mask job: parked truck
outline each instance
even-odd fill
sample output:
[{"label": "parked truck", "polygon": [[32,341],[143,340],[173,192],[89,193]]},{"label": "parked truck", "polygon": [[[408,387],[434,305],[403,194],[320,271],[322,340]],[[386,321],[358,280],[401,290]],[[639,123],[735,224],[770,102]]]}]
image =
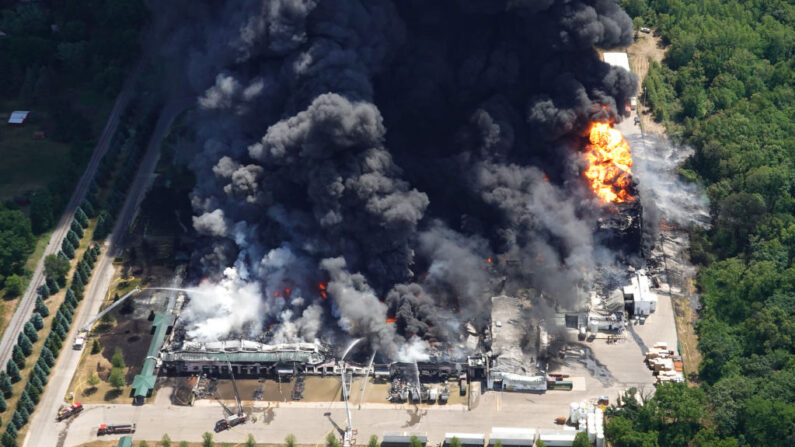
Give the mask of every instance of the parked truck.
[{"label": "parked truck", "polygon": [[59,410],[56,417],[56,421],[61,421],[79,413],[83,410],[82,403],[76,402],[72,404],[67,406],[62,406]]},{"label": "parked truck", "polygon": [[123,434],[134,433],[136,429],[136,424],[114,424],[113,425],[105,424],[100,425],[97,432],[98,436],[109,434]]},{"label": "parked truck", "polygon": [[247,415],[243,413],[230,416],[224,419],[219,420],[216,424],[214,430],[217,433],[223,431],[240,424],[245,423],[247,419]]}]

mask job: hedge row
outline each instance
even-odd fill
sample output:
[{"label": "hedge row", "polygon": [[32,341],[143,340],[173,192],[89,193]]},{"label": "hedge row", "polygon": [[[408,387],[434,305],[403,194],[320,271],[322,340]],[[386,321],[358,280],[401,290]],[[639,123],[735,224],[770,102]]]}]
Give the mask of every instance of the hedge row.
[{"label": "hedge row", "polygon": [[[15,412],[7,423],[5,431],[0,439],[0,446],[5,447],[17,447],[17,433],[28,421],[40,399],[52,368],[67,336],[78,304],[83,298],[83,290],[89,279],[100,252],[99,246],[95,244],[85,251],[72,276],[71,287],[67,289],[64,301],[54,315],[51,329],[36,363],[30,373],[26,384],[17,403]],[[38,331],[45,327],[43,318],[49,316],[49,311],[41,296],[37,296],[37,301],[35,311],[19,336],[17,345],[14,346],[12,357],[7,364],[6,371],[0,373],[0,411],[5,411],[6,407],[5,399],[11,396],[13,391],[12,384],[22,380],[20,372],[26,365],[26,360],[33,350],[33,345],[38,339]]]}]

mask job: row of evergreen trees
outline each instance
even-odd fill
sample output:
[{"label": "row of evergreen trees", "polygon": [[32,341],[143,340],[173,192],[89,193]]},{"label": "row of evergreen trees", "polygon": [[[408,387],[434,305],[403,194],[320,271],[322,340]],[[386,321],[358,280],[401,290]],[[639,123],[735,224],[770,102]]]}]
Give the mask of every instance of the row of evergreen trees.
[{"label": "row of evergreen trees", "polygon": [[[42,395],[51,369],[54,365],[57,357],[65,342],[78,304],[83,298],[83,290],[88,281],[100,252],[98,244],[94,244],[86,250],[72,275],[71,287],[66,290],[65,299],[54,315],[50,332],[46,339],[38,359],[28,377],[27,383],[21,394],[11,419],[7,422],[5,431],[0,439],[0,447],[17,447],[17,432],[27,423]],[[18,343],[14,346],[12,356],[6,366],[6,371],[0,372],[0,413],[8,408],[5,399],[13,395],[13,384],[22,380],[21,372],[26,366],[27,358],[33,353],[33,344],[39,340],[38,331],[44,327],[44,318],[49,316],[49,310],[40,294],[36,302],[34,313],[18,336]]]}]

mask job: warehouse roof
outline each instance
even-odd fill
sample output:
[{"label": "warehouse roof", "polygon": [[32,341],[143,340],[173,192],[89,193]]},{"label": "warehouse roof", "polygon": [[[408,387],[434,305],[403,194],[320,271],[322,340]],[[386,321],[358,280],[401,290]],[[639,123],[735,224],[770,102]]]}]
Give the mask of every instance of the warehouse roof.
[{"label": "warehouse roof", "polygon": [[613,66],[621,67],[628,71],[631,71],[629,65],[628,56],[626,52],[604,52],[603,55],[604,62],[605,62]]},{"label": "warehouse roof", "polygon": [[8,122],[10,124],[22,124],[27,118],[30,112],[28,111],[13,111],[10,116]]},{"label": "warehouse roof", "polygon": [[178,361],[187,362],[226,362],[227,360],[233,363],[279,363],[294,362],[314,364],[320,363],[324,360],[324,356],[320,353],[301,351],[282,351],[260,352],[195,352],[178,351],[164,353],[162,357],[164,362],[174,362]]},{"label": "warehouse roof", "polygon": [[169,313],[159,313],[155,315],[153,322],[154,332],[141,373],[135,376],[133,383],[133,394],[137,402],[142,403],[142,401],[154,387],[156,380],[155,368],[158,354],[163,344],[169,329],[174,323],[175,317]]}]

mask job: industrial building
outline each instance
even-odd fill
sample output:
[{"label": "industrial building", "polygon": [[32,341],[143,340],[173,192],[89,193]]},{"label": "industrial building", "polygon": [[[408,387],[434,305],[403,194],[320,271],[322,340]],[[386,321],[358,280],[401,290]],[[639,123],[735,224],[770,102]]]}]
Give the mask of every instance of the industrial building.
[{"label": "industrial building", "polygon": [[536,439],[536,430],[529,428],[517,428],[493,427],[489,437],[489,446],[494,446],[498,440],[504,447],[533,447]]},{"label": "industrial building", "polygon": [[423,447],[427,445],[427,436],[423,433],[411,433],[404,432],[400,433],[385,433],[380,444],[381,447],[407,447],[411,444],[412,438],[416,438],[420,442]]},{"label": "industrial building", "polygon": [[450,447],[453,438],[456,438],[460,443],[461,447],[484,447],[485,443],[485,435],[480,433],[446,433],[443,445],[443,447]]},{"label": "industrial building", "polygon": [[491,298],[492,306],[490,331],[491,341],[491,364],[488,371],[487,386],[489,390],[529,391],[544,392],[547,388],[544,357],[550,339],[539,323],[532,324],[528,301],[502,295]]},{"label": "industrial building", "polygon": [[632,276],[630,280],[630,284],[623,288],[624,299],[626,303],[628,312],[632,315],[639,316],[647,316],[656,311],[657,301],[657,295],[651,292],[650,287],[650,280],[644,271],[637,271]]}]

